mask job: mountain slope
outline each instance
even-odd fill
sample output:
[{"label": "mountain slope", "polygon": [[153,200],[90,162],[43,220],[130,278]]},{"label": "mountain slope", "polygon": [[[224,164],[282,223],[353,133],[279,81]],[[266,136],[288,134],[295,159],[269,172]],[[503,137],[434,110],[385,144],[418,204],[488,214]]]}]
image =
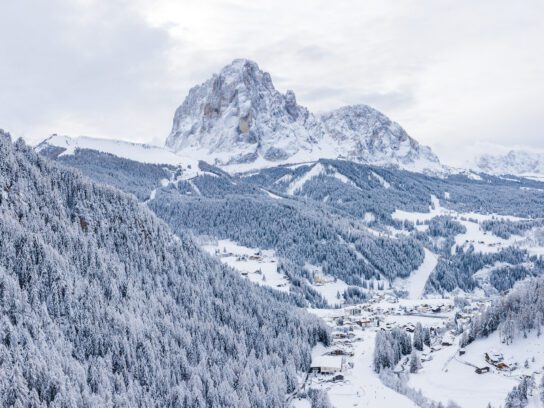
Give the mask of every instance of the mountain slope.
[{"label": "mountain slope", "polygon": [[232,62],[206,82],[191,89],[183,103],[176,111],[171,132],[166,141],[166,146],[178,153],[211,161],[218,165],[229,165],[251,163],[253,167],[267,167],[279,162],[297,162],[314,161],[321,158],[345,158],[362,162],[422,170],[438,171],[442,170],[437,158],[428,147],[421,146],[398,125],[376,110],[363,105],[344,107],[318,118],[298,104],[292,90],[283,95],[275,89],[269,74],[260,70],[255,62],[240,59]]},{"label": "mountain slope", "polygon": [[295,370],[307,370],[310,359],[310,348],[319,339],[327,341],[327,332],[316,320],[286,304],[287,297],[251,285],[204,254],[186,236],[175,237],[166,226],[133,198],[114,189],[92,183],[77,173],[38,156],[20,141],[13,146],[7,134],[0,133],[0,359],[0,401],[2,406],[122,406],[266,407],[284,405],[285,394],[295,387]]},{"label": "mountain slope", "polygon": [[53,158],[75,154],[78,149],[94,150],[115,155],[115,156],[149,164],[188,165],[196,165],[198,161],[190,158],[177,155],[169,150],[161,147],[149,145],[109,139],[102,139],[85,136],[73,137],[54,134],[40,143],[34,148],[38,153]]}]

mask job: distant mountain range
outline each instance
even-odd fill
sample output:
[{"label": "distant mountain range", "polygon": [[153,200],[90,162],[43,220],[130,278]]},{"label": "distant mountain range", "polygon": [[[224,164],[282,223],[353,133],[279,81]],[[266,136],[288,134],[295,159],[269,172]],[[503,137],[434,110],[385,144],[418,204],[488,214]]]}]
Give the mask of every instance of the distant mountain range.
[{"label": "distant mountain range", "polygon": [[235,173],[288,164],[316,162],[320,159],[339,159],[383,167],[393,167],[414,172],[436,175],[462,173],[470,176],[481,172],[496,175],[539,176],[544,174],[544,154],[520,150],[512,150],[506,154],[484,154],[473,159],[465,169],[456,169],[443,165],[430,148],[419,143],[398,124],[382,113],[367,105],[345,106],[324,114],[316,115],[297,103],[294,92],[290,90],[283,94],[275,89],[270,74],[261,70],[255,62],[238,58],[202,84],[193,87],[175,113],[172,129],[163,147],[83,136],[77,137],[53,135],[38,145],[37,150],[48,155],[73,154],[76,149],[90,149],[145,163],[178,164],[194,165],[201,160]]},{"label": "distant mountain range", "polygon": [[483,172],[491,174],[509,174],[522,176],[537,177],[544,177],[544,153],[531,152],[523,150],[512,150],[505,154],[487,154],[477,157],[475,161],[475,168]]}]

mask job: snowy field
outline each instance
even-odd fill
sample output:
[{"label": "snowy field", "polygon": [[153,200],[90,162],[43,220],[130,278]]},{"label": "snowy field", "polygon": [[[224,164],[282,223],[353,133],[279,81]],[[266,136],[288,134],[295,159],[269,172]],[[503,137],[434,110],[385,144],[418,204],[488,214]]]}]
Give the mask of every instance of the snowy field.
[{"label": "snowy field", "polygon": [[[526,339],[522,338],[516,339],[513,344],[507,346],[499,341],[499,335],[495,332],[488,339],[480,339],[466,347],[466,354],[458,356],[458,347],[445,348],[433,354],[433,360],[424,362],[423,367],[419,372],[410,376],[409,385],[422,391],[424,395],[434,400],[445,403],[450,400],[454,401],[462,407],[486,407],[489,402],[494,407],[502,406],[507,394],[518,382],[521,375],[541,371],[544,363],[544,340],[537,338],[533,335]],[[506,362],[517,363],[519,368],[513,372],[502,372],[493,367],[489,373],[481,374],[475,373],[475,366],[481,367],[489,366],[483,357],[486,352],[503,353]],[[529,368],[524,369],[524,360],[528,360]],[[542,407],[534,400],[531,406]]]},{"label": "snowy field", "polygon": [[73,155],[76,149],[89,149],[111,154],[120,157],[144,163],[155,164],[162,164],[190,166],[198,169],[198,159],[179,155],[163,147],[129,142],[117,140],[93,138],[84,136],[76,137],[72,137],[57,135],[53,135],[45,141],[41,148],[39,145],[36,149],[39,152],[46,144],[66,149],[60,155]]},{"label": "snowy field", "polygon": [[242,246],[230,240],[208,240],[202,244],[202,248],[211,255],[216,256],[224,263],[240,272],[240,274],[256,284],[268,286],[277,290],[287,292],[289,291],[289,283],[285,275],[278,272],[278,264],[277,259],[273,250],[263,250]]}]

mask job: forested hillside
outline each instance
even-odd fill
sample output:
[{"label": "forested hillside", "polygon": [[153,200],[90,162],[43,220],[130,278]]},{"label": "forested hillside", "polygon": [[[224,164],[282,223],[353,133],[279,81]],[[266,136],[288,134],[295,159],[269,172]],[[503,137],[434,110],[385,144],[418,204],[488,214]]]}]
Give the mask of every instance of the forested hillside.
[{"label": "forested hillside", "polygon": [[463,346],[470,343],[476,339],[487,337],[496,330],[499,330],[502,341],[507,344],[512,343],[515,338],[526,337],[532,331],[536,331],[539,338],[544,324],[544,277],[534,278],[518,284],[508,295],[496,299],[491,306],[487,307],[478,318],[473,320],[463,334],[461,345]]},{"label": "forested hillside", "polygon": [[[221,239],[229,239],[246,246],[275,250],[281,260],[282,270],[291,280],[291,292],[315,306],[324,306],[324,300],[311,286],[313,277],[305,266],[309,264],[349,285],[363,287],[371,285],[369,280],[380,279],[392,282],[397,278],[407,278],[422,264],[424,247],[439,255],[439,261],[426,285],[427,292],[448,292],[457,288],[470,291],[485,284],[473,276],[486,268],[494,269],[485,283],[493,291],[507,290],[519,279],[540,274],[544,260],[521,246],[503,242],[497,248],[477,246],[490,235],[508,240],[513,234],[528,235],[526,246],[538,246],[542,236],[544,185],[537,181],[513,177],[504,178],[482,174],[468,173],[438,177],[340,160],[324,160],[298,165],[273,167],[242,174],[229,174],[203,161],[187,175],[183,169],[167,165],[145,164],[95,151],[76,149],[72,155],[54,156],[61,162],[79,169],[94,180],[112,185],[134,194],[145,203],[177,233],[183,235],[188,231]],[[473,228],[480,230],[479,239],[475,241]],[[444,209],[440,212],[430,213],[438,205]],[[409,219],[396,215],[399,211]]]},{"label": "forested hillside", "polygon": [[[393,279],[398,276],[408,276],[422,261],[423,254],[422,247],[414,240],[409,238],[393,239],[389,237],[378,237],[366,231],[366,225],[344,209],[298,198],[279,192],[280,196],[271,196],[266,190],[248,179],[229,176],[212,166],[201,161],[200,167],[207,172],[191,179],[176,179],[167,186],[156,189],[153,200],[147,201],[150,208],[176,231],[181,234],[189,230],[198,235],[202,234],[231,239],[245,245],[275,249],[285,261],[286,272],[295,280],[307,275],[302,267],[307,263],[321,267],[324,272],[354,285],[361,285],[363,280],[373,278]],[[132,186],[150,179],[155,167],[96,152],[77,150],[73,156],[60,156],[59,161],[77,168],[96,180],[118,186],[128,192],[139,194]],[[121,180],[126,173],[124,169],[132,169],[134,181],[122,185],[106,174],[119,173]],[[314,294],[308,292],[308,288],[303,286],[302,291],[306,298],[316,305]],[[102,166],[99,172],[94,161]]]},{"label": "forested hillside", "polygon": [[77,173],[37,155],[20,140],[13,145],[8,134],[0,133],[0,325],[0,406],[6,406],[231,407],[273,407],[285,405],[285,395],[294,389],[298,372],[309,368],[311,347],[318,341],[328,342],[328,333],[322,323],[288,304],[289,297],[250,284],[204,254],[184,235],[173,236],[168,227],[134,198],[115,189],[96,184]]}]

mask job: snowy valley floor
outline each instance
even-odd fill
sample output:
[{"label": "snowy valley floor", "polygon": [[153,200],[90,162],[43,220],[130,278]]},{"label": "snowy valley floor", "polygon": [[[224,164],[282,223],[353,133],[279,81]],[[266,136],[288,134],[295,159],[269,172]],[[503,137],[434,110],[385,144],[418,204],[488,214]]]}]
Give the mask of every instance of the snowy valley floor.
[{"label": "snowy valley floor", "polygon": [[[314,286],[331,304],[338,304],[342,309],[309,309],[310,312],[320,317],[331,327],[334,341],[330,347],[318,346],[313,350],[313,363],[327,355],[341,362],[342,370],[334,374],[310,374],[301,389],[318,388],[326,391],[333,406],[338,408],[351,407],[401,408],[417,406],[413,401],[384,385],[373,369],[374,340],[379,330],[387,330],[397,327],[410,332],[417,323],[433,329],[432,351],[428,346],[419,355],[422,360],[422,368],[416,373],[410,374],[407,385],[414,390],[419,390],[427,399],[445,404],[452,401],[464,408],[486,408],[489,402],[494,408],[503,407],[507,393],[518,383],[521,376],[535,374],[538,383],[544,367],[544,336],[538,339],[534,333],[527,338],[518,338],[509,346],[502,344],[496,332],[486,339],[480,339],[467,346],[463,355],[459,355],[459,337],[450,332],[456,312],[452,298],[423,298],[424,285],[437,264],[437,256],[426,248],[424,263],[407,279],[394,281],[395,288],[405,289],[408,293],[408,299],[397,299],[391,290],[375,291],[370,301],[356,305],[342,305],[343,300],[336,297],[336,293],[348,287],[344,282],[321,275],[319,284]],[[237,270],[250,281],[282,291],[289,291],[289,280],[277,270],[278,259],[273,251],[245,247],[228,240],[211,240],[202,240],[203,249]],[[487,364],[484,358],[485,353],[501,353],[509,364],[518,366],[513,372],[501,371]],[[475,294],[465,296],[469,302],[468,310],[463,311],[463,318],[469,319],[475,316],[481,308],[490,303],[490,298],[480,298]],[[309,400],[294,398],[293,403],[296,408],[309,408]],[[397,372],[406,371],[408,366],[406,357],[396,367]],[[530,408],[543,407],[534,395],[529,404]],[[490,373],[476,374],[475,367],[490,367]],[[343,377],[332,380],[338,373]],[[354,309],[361,311],[352,315]],[[524,367],[527,359],[528,368]]]},{"label": "snowy valley floor", "polygon": [[[488,338],[478,340],[466,347],[464,356],[459,355],[458,338],[447,331],[443,335],[433,337],[433,351],[427,346],[419,355],[423,360],[421,369],[416,374],[409,374],[408,386],[416,391],[420,390],[427,399],[445,404],[452,401],[464,408],[486,408],[488,403],[497,408],[503,406],[507,394],[518,383],[521,376],[535,374],[538,384],[544,364],[544,337],[537,338],[535,333],[525,338],[517,338],[509,347],[500,342],[498,334],[494,333]],[[447,299],[401,300],[397,303],[391,303],[383,299],[375,303],[367,303],[356,306],[362,308],[362,316],[351,316],[349,311],[352,307],[334,310],[310,309],[310,311],[324,319],[332,328],[335,339],[330,347],[317,346],[314,350],[314,359],[337,350],[342,350],[347,354],[341,357],[343,363],[342,380],[333,381],[334,374],[312,374],[308,386],[326,390],[333,406],[340,408],[347,407],[417,407],[414,402],[384,385],[373,370],[374,339],[378,330],[394,327],[410,327],[420,322],[423,326],[434,327],[437,331],[453,320],[454,309],[441,313],[424,313],[402,314],[405,308],[421,308],[425,305],[433,306],[444,305],[446,310],[453,303]],[[518,366],[513,372],[499,370],[486,363],[484,353],[500,353],[509,364]],[[379,309],[383,313],[380,318],[380,327],[369,327],[362,329],[351,323],[372,316],[380,316]],[[528,406],[532,408],[543,407],[535,394]],[[406,357],[396,367],[395,372],[407,371]],[[490,373],[477,374],[474,367],[490,367]],[[353,333],[352,337],[345,339],[336,338],[337,333]],[[451,345],[442,345],[446,338],[451,341]],[[528,368],[523,367],[527,359]]]}]

